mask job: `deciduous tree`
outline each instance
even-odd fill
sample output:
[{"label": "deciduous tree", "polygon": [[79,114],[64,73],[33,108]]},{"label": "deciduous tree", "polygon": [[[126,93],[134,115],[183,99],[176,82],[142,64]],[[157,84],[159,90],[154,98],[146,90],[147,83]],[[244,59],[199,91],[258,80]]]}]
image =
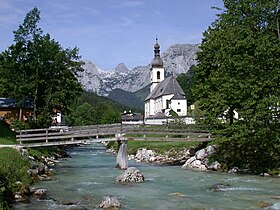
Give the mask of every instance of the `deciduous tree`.
[{"label": "deciduous tree", "polygon": [[0,94],[5,97],[12,97],[17,99],[21,105],[27,98],[34,100],[34,114],[37,114],[49,117],[53,108],[55,107],[66,113],[69,109],[70,103],[75,97],[81,93],[82,89],[77,79],[77,72],[82,71],[80,59],[78,52],[78,48],[70,49],[63,49],[58,42],[51,38],[49,34],[43,34],[43,30],[37,26],[40,20],[40,12],[37,8],[33,8],[26,16],[23,22],[14,33],[14,39],[15,43],[12,45],[0,55],[0,75],[1,87]]},{"label": "deciduous tree", "polygon": [[[203,109],[207,111],[208,115],[205,121],[219,130],[216,136],[220,141],[220,159],[226,163],[228,167],[234,166],[238,166],[242,168],[247,168],[256,173],[279,167],[280,159],[280,136],[279,111],[280,91],[279,87],[280,81],[280,39],[279,35],[280,3],[278,0],[224,0],[224,9],[217,19],[208,29],[204,34],[201,50],[197,56],[199,64],[196,70],[196,84],[195,93],[198,98]],[[238,112],[241,117],[237,120],[234,119],[233,114],[234,110]],[[228,121],[220,121],[221,117],[225,117]]]}]

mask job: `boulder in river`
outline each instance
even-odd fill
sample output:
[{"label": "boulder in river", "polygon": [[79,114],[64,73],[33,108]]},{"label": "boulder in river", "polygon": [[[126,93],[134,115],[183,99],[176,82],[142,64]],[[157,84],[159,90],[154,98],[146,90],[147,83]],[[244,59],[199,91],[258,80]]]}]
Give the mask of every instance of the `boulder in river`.
[{"label": "boulder in river", "polygon": [[110,208],[119,208],[121,207],[121,203],[120,202],[116,197],[108,196],[104,196],[102,199],[102,200],[98,207],[101,208],[107,209]]},{"label": "boulder in river", "polygon": [[230,185],[228,184],[216,183],[218,184],[215,184],[208,189],[211,190],[215,192],[222,191],[230,187]]},{"label": "boulder in river", "polygon": [[217,171],[221,170],[221,165],[219,162],[215,161],[214,162],[210,164],[209,161],[208,157],[214,153],[215,151],[216,146],[215,145],[211,145],[199,150],[195,153],[195,155],[189,158],[182,167],[183,169],[187,169],[189,168],[201,170],[203,171],[208,170],[213,170]]},{"label": "boulder in river", "polygon": [[37,189],[33,194],[34,196],[41,199],[46,197],[47,193],[47,190],[45,189]]},{"label": "boulder in river", "polygon": [[124,171],[124,173],[118,176],[115,180],[117,182],[144,182],[144,177],[142,173],[141,174],[140,170],[135,167],[129,167],[128,169]]},{"label": "boulder in river", "polygon": [[212,170],[219,171],[221,168],[221,164],[217,161],[213,161],[215,162],[212,162],[208,168]]},{"label": "boulder in river", "polygon": [[155,159],[156,154],[155,153],[153,150],[151,150],[144,148],[140,148],[142,149],[138,149],[136,154],[135,157],[136,161],[139,162],[153,162]]}]

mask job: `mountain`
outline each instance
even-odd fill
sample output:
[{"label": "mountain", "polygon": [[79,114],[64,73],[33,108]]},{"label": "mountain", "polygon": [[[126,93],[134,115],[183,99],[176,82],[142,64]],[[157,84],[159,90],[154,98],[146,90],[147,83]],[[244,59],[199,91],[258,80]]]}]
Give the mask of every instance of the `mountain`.
[{"label": "mountain", "polygon": [[151,86],[149,83],[148,85],[137,91],[133,93],[133,94],[143,102],[144,102],[144,101],[149,94],[150,92],[150,86]]},{"label": "mountain", "polygon": [[[82,84],[84,89],[87,91],[95,92],[96,94],[104,96],[108,96],[111,91],[115,89],[121,89],[125,91],[131,92],[135,92],[143,88],[149,84],[150,80],[149,73],[150,65],[144,66],[139,66],[134,68],[130,70],[122,63],[118,65],[111,71],[106,71],[99,68],[93,63],[89,61],[85,61],[85,65],[83,67],[85,71],[80,74],[78,79]],[[166,51],[162,53],[161,57],[163,61],[167,76],[172,74],[176,76],[182,73],[186,73],[192,65],[196,65],[197,61],[195,60],[198,49],[199,44],[177,44],[169,47]],[[151,60],[153,59],[151,56]]]},{"label": "mountain", "polygon": [[84,71],[79,73],[78,75],[78,79],[79,81],[83,86],[84,90],[89,92],[93,92],[99,95],[103,95],[100,92],[103,82],[101,77],[99,76],[104,73],[105,73],[105,71],[99,68],[93,63],[91,61],[85,60],[84,59],[84,63],[83,67]]},{"label": "mountain", "polygon": [[117,65],[113,70],[113,71],[121,73],[122,71],[122,73],[126,73],[128,70],[129,72],[129,70],[124,63],[121,63]]},{"label": "mountain", "polygon": [[117,102],[122,105],[134,108],[143,109],[144,104],[142,100],[139,98],[133,93],[120,89],[114,89],[109,93],[108,98],[112,100]]}]

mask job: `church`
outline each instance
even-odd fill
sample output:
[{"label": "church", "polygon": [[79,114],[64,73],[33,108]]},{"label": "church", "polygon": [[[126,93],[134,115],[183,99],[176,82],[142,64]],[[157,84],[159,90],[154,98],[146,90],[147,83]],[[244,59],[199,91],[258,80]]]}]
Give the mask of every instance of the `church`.
[{"label": "church", "polygon": [[159,124],[166,123],[168,119],[172,118],[172,116],[178,116],[183,117],[187,115],[187,99],[185,94],[176,79],[174,75],[165,78],[165,72],[163,62],[160,56],[160,46],[158,43],[158,39],[156,39],[156,43],[154,46],[154,57],[151,63],[150,76],[150,91],[149,95],[145,98],[145,122],[147,123],[148,121],[152,122],[152,121],[156,122],[152,124]]}]

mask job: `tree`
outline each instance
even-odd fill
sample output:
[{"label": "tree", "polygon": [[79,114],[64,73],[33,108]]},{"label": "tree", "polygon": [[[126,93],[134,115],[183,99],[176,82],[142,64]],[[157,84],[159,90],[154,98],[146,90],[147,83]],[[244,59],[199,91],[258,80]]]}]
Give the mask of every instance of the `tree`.
[{"label": "tree", "polygon": [[78,95],[82,92],[81,84],[77,81],[77,73],[82,70],[81,66],[82,62],[79,61],[78,48],[70,49],[63,49],[60,44],[51,38],[49,34],[43,34],[43,30],[37,26],[40,20],[40,12],[36,7],[25,16],[24,21],[14,33],[14,41],[16,42],[0,55],[0,76],[1,86],[0,94],[5,97],[11,97],[16,98],[21,105],[27,99],[32,99],[34,102],[34,115],[42,115],[41,120],[50,115],[54,107],[58,108],[63,112],[69,111],[70,102]]},{"label": "tree", "polygon": [[[228,167],[235,166],[249,169],[253,172],[258,173],[279,167],[280,153],[279,120],[275,117],[279,115],[280,77],[280,39],[279,34],[280,2],[276,0],[265,1],[261,0],[224,0],[224,6],[225,10],[219,15],[217,20],[212,24],[204,34],[201,50],[197,55],[199,63],[196,69],[196,81],[195,94],[200,101],[201,108],[207,111],[208,115],[205,122],[212,125],[216,129],[216,136],[220,145],[219,157]],[[234,110],[238,111],[240,117],[239,121],[234,119],[233,114]],[[222,123],[219,117],[227,117],[227,123]]]},{"label": "tree", "polygon": [[86,125],[101,124],[105,124],[120,123],[121,120],[120,113],[128,108],[123,106],[112,101],[105,97],[98,96],[94,93],[90,92],[83,92],[71,105],[71,114],[67,115],[67,123],[70,125]]},{"label": "tree", "polygon": [[92,122],[94,121],[93,120],[95,115],[95,110],[92,105],[91,105],[88,103],[83,103],[83,104],[77,107],[73,113],[73,117],[72,117],[74,122],[73,123],[74,125],[79,126],[85,125],[89,125],[96,124]]},{"label": "tree", "polygon": [[185,73],[180,74],[176,79],[182,88],[186,95],[188,104],[189,105],[193,104],[196,100],[194,95],[193,93],[193,89],[195,82],[195,68],[197,68],[193,65],[194,66],[191,66],[189,70]]},{"label": "tree", "polygon": [[121,120],[120,114],[114,107],[110,106],[108,106],[103,114],[101,118],[101,124],[108,124],[119,123]]}]

